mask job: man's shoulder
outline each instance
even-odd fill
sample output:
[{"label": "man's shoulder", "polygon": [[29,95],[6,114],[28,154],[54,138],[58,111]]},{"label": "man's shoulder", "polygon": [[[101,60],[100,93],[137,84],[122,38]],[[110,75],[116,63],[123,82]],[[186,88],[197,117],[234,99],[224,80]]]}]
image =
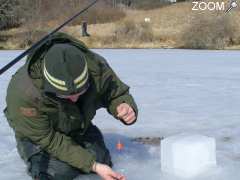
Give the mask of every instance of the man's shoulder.
[{"label": "man's shoulder", "polygon": [[91,72],[95,75],[101,75],[105,69],[109,67],[109,65],[107,61],[104,57],[99,54],[92,51],[88,54],[87,62],[90,72]]},{"label": "man's shoulder", "polygon": [[13,101],[17,102],[18,101],[22,101],[27,103],[30,102],[35,99],[39,99],[41,98],[41,94],[39,89],[34,86],[32,79],[31,79],[26,71],[24,66],[18,70],[13,76],[8,86],[7,93],[7,102],[8,104],[8,99],[16,99]]}]

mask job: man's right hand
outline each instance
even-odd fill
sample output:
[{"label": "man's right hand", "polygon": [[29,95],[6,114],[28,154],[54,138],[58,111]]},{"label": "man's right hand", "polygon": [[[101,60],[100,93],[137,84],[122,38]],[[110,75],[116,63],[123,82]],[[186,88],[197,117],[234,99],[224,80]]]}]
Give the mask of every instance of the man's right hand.
[{"label": "man's right hand", "polygon": [[103,180],[126,180],[125,176],[122,175],[113,171],[110,167],[104,164],[99,163],[95,162],[92,168],[92,171],[97,173]]}]

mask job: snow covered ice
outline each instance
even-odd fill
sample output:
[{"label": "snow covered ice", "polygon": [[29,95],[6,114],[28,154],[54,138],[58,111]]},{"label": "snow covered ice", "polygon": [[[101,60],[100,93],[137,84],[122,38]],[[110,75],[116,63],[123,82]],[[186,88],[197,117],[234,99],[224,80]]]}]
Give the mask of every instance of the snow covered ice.
[{"label": "snow covered ice", "polygon": [[162,140],[161,145],[161,167],[162,171],[186,178],[194,177],[216,166],[216,145],[215,140],[216,139],[200,135],[182,134],[166,138],[166,139]]},{"label": "snow covered ice", "polygon": [[[185,133],[199,134],[215,138],[217,146],[216,157],[217,155],[218,168],[190,179],[193,180],[240,180],[240,174],[240,102],[240,51],[211,51],[179,50],[100,50],[95,50],[106,58],[110,64],[123,81],[131,86],[130,90],[136,99],[139,107],[139,116],[138,123],[129,127],[122,125],[103,110],[98,111],[96,116],[94,122],[103,132],[108,146],[111,152],[114,164],[114,169],[126,175],[128,180],[183,180],[179,177],[175,177],[170,174],[161,172],[160,153],[160,147],[156,146],[142,145],[131,141],[131,137],[167,137],[178,134]],[[22,61],[1,76],[0,77],[0,92],[1,96],[0,111],[0,180],[11,180],[15,179],[24,180],[30,180],[25,171],[25,166],[18,155],[14,138],[14,133],[8,125],[2,112],[5,107],[5,103],[6,89],[11,76],[24,62]],[[18,55],[22,51],[0,51],[0,68]],[[119,138],[124,145],[124,149],[120,154],[115,148]],[[97,178],[80,177],[76,179],[83,180],[88,179],[95,180]]]}]

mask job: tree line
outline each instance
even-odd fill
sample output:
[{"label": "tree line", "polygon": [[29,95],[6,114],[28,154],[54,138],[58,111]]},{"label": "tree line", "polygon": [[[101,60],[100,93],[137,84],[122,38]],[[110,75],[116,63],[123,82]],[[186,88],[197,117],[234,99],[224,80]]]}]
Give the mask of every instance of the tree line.
[{"label": "tree line", "polygon": [[[41,23],[55,19],[62,19],[70,16],[89,3],[89,0],[35,0],[0,0],[0,30],[4,30],[8,29],[29,23],[34,22]],[[109,21],[109,18],[114,16],[114,20],[118,19],[116,18],[124,15],[121,13],[115,8],[119,9],[119,7],[134,8],[146,9],[158,7],[168,0],[100,0],[95,7],[90,10],[84,15],[84,19],[88,20],[92,23]]]}]

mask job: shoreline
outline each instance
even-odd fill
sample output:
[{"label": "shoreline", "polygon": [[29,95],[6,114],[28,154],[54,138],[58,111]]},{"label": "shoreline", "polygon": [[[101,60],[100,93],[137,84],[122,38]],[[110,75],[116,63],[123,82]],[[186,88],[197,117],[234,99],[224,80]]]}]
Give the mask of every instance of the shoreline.
[{"label": "shoreline", "polygon": [[[140,47],[132,48],[111,48],[113,47],[107,48],[109,47],[99,48],[91,47],[88,49],[94,49],[99,50],[103,49],[110,50],[142,50],[140,49],[147,50],[177,50],[190,51],[188,50],[193,51],[240,51],[240,47],[232,48],[233,47],[228,47],[224,49],[198,49],[182,48],[176,48],[178,47],[174,48],[175,47],[171,48],[172,47],[164,48],[161,47],[157,48],[144,48]],[[28,49],[12,49],[2,48],[4,49],[0,49],[0,51],[24,51]]]},{"label": "shoreline", "polygon": [[[142,47],[138,48],[107,48],[103,47],[105,48],[90,48],[88,49],[95,50],[174,50],[191,51],[240,51],[240,47],[235,49],[236,48],[233,48],[229,47],[225,49],[192,49],[188,48],[190,49],[184,48],[140,48]],[[24,51],[28,49],[0,49],[0,53],[2,51]]]}]

